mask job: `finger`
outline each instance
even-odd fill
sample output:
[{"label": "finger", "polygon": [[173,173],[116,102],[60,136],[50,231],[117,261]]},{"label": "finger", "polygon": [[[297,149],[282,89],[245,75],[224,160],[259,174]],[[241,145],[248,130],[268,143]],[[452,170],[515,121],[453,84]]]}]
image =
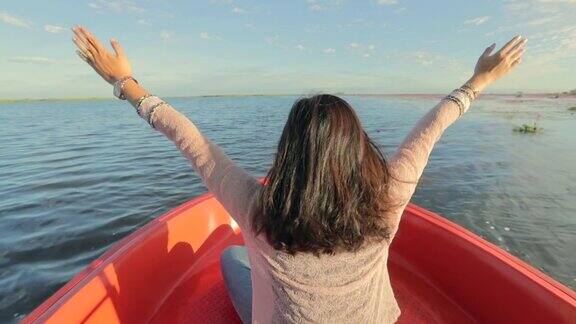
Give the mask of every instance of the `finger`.
[{"label": "finger", "polygon": [[84,53],[79,50],[76,50],[77,55],[84,61],[90,65],[92,65],[91,61]]},{"label": "finger", "polygon": [[73,41],[77,47],[77,48],[83,52],[87,52],[88,50],[88,45],[82,40],[76,37],[73,37]]},{"label": "finger", "polygon": [[120,44],[116,39],[111,39],[110,43],[116,54],[116,56],[120,57],[124,57],[125,55],[123,47]]},{"label": "finger", "polygon": [[512,62],[514,63],[511,64],[511,68],[514,67],[520,63],[521,63],[522,59],[521,61],[521,58],[518,59]]},{"label": "finger", "polygon": [[85,43],[87,47],[89,46],[93,46],[91,42],[87,39],[87,36],[83,33],[81,31],[78,27],[74,27],[76,28],[73,28],[74,34],[75,37]]},{"label": "finger", "polygon": [[97,52],[93,47],[91,44],[86,44],[86,41],[74,37],[73,40],[77,47],[84,55],[93,59],[98,53]]},{"label": "finger", "polygon": [[80,37],[76,35],[74,35],[73,38],[73,40],[77,40],[75,41],[81,44],[85,47],[88,48],[89,44],[86,39],[85,39],[82,37]]},{"label": "finger", "polygon": [[517,43],[506,52],[504,53],[508,55],[513,55],[517,52],[523,49],[526,43],[527,39],[523,38],[525,39],[523,39]]},{"label": "finger", "polygon": [[98,52],[102,52],[106,50],[104,48],[103,46],[99,41],[89,30],[82,26],[79,26],[79,31],[84,35],[87,40]]},{"label": "finger", "polygon": [[510,60],[513,62],[515,62],[521,58],[525,51],[525,49],[524,48],[519,51],[518,51],[511,56],[510,55]]},{"label": "finger", "polygon": [[512,39],[504,46],[497,52],[503,54],[504,54],[512,47],[518,42],[521,40],[521,36],[519,35],[518,35]]},{"label": "finger", "polygon": [[84,49],[87,50],[84,52],[89,52],[93,55],[97,55],[98,51],[96,47],[92,44],[86,36],[86,35],[82,33],[79,29],[75,29],[77,30],[74,30],[75,34],[75,38],[78,40],[74,42],[78,44],[78,43],[82,44]]},{"label": "finger", "polygon": [[89,37],[89,35],[80,28],[77,29],[77,34],[81,40],[82,39],[88,46],[88,48],[93,48],[97,53],[98,51],[98,47],[94,40]]},{"label": "finger", "polygon": [[482,56],[486,56],[490,55],[490,54],[494,49],[496,45],[494,42],[493,44],[486,48],[482,54]]},{"label": "finger", "polygon": [[73,41],[78,49],[84,56],[93,58],[93,53],[91,53],[87,45],[77,38],[75,37],[74,36]]},{"label": "finger", "polygon": [[89,57],[80,51],[77,50],[76,52],[79,57],[84,61],[91,67],[96,71],[98,72],[97,67],[96,69],[95,64],[92,58]]}]

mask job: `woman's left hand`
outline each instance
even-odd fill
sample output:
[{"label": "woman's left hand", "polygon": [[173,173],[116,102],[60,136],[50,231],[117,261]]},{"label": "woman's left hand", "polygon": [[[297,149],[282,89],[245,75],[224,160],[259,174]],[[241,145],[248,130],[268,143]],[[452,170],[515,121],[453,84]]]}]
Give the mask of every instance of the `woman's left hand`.
[{"label": "woman's left hand", "polygon": [[132,75],[132,70],[128,59],[125,54],[123,49],[119,43],[114,38],[110,42],[115,53],[112,53],[100,43],[101,42],[85,28],[81,26],[77,26],[72,29],[74,33],[73,42],[78,46],[77,54],[95,70],[103,79],[112,84],[118,80]]}]

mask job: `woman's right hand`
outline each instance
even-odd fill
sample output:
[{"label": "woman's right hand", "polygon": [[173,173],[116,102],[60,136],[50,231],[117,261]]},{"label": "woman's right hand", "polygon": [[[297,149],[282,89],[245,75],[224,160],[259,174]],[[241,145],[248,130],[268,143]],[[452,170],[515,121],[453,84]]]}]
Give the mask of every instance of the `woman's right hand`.
[{"label": "woman's right hand", "polygon": [[479,58],[475,68],[474,75],[470,81],[473,84],[478,88],[483,88],[510,72],[515,66],[521,62],[522,56],[525,50],[525,44],[527,40],[518,35],[511,40],[497,52],[493,54],[491,54],[495,47],[495,43],[485,49],[485,50]]}]

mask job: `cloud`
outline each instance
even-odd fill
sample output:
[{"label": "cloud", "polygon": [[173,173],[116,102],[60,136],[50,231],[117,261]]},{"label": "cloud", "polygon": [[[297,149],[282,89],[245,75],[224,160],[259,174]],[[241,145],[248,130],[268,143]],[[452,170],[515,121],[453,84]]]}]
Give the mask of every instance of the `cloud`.
[{"label": "cloud", "polygon": [[264,38],[264,41],[270,46],[284,50],[291,50],[295,49],[299,51],[303,51],[307,48],[302,44],[289,44],[285,41],[281,41],[279,36],[278,35],[274,35],[272,36],[268,36]]},{"label": "cloud", "polygon": [[531,58],[530,65],[537,69],[541,70],[543,64],[556,64],[557,62],[566,58],[576,58],[576,26],[564,26],[566,27],[555,29],[542,31],[534,34],[531,37],[532,41],[527,53]]},{"label": "cloud", "polygon": [[58,34],[63,32],[67,30],[67,28],[55,25],[51,25],[47,24],[49,25],[44,25],[44,30],[49,33]]},{"label": "cloud", "polygon": [[410,51],[412,52],[408,52],[401,54],[406,58],[423,66],[429,66],[442,59],[442,57],[436,54],[426,51]]},{"label": "cloud", "polygon": [[235,0],[210,0],[210,3],[220,5],[228,6],[233,14],[243,14],[247,13],[247,9],[243,8],[236,4]]},{"label": "cloud", "polygon": [[319,11],[323,10],[323,7],[318,4],[313,4],[310,6],[310,10],[315,11]]},{"label": "cloud", "polygon": [[170,31],[163,31],[160,33],[160,37],[161,39],[164,43],[168,43],[174,40],[174,33]]},{"label": "cloud", "polygon": [[533,20],[525,22],[529,26],[540,26],[545,25],[551,22],[557,18],[553,16],[548,16],[550,17],[537,18]]},{"label": "cloud", "polygon": [[337,25],[341,28],[363,28],[370,29],[376,27],[382,27],[382,28],[386,27],[386,23],[382,21],[380,21],[377,23],[371,20],[369,20],[362,18],[358,18],[350,21],[344,24]]},{"label": "cloud", "polygon": [[394,5],[398,3],[398,1],[396,0],[377,0],[374,2],[378,5]]},{"label": "cloud", "polygon": [[327,48],[322,51],[327,54],[332,54],[336,52],[337,51],[333,48]]},{"label": "cloud", "polygon": [[576,57],[576,27],[573,23],[576,19],[576,0],[510,0],[503,7],[505,13],[503,26],[493,32],[494,34],[501,33],[512,35],[520,32],[529,39],[523,70],[541,71],[544,67],[548,69],[557,69],[562,60]]},{"label": "cloud", "polygon": [[342,7],[344,1],[342,0],[307,0],[308,6],[309,4],[309,9],[313,11],[321,11],[329,9],[338,9]]},{"label": "cloud", "polygon": [[448,78],[466,73],[471,63],[459,56],[452,56],[425,50],[393,50],[382,55],[388,63],[398,67],[408,74],[416,72],[414,75],[420,75],[422,68],[430,69],[430,71],[442,71],[444,77]]},{"label": "cloud", "polygon": [[483,24],[488,21],[491,17],[489,16],[480,16],[482,17],[478,17],[474,18],[464,21],[464,24],[467,25],[472,25],[479,26]]},{"label": "cloud", "polygon": [[152,24],[150,20],[146,19],[140,19],[136,21],[138,22],[136,23],[147,26],[152,26]]},{"label": "cloud", "polygon": [[29,63],[46,65],[47,64],[54,64],[58,62],[55,60],[44,57],[27,57],[19,56],[17,57],[10,57],[8,60],[15,63]]},{"label": "cloud", "polygon": [[200,38],[207,40],[213,39],[212,38],[209,34],[208,32],[202,32],[199,34]]},{"label": "cloud", "polygon": [[275,36],[269,36],[264,39],[267,44],[272,45],[279,45],[279,36],[277,35],[273,35]]},{"label": "cloud", "polygon": [[375,52],[376,46],[372,44],[364,44],[353,42],[347,45],[346,48],[349,52],[360,56],[366,58],[372,57]]},{"label": "cloud", "polygon": [[542,3],[551,3],[549,4],[557,3],[572,4],[576,5],[576,0],[536,0],[537,2]]},{"label": "cloud", "polygon": [[211,34],[211,33],[204,31],[202,32],[200,32],[199,35],[200,38],[206,40],[221,40],[221,38],[219,36]]},{"label": "cloud", "polygon": [[0,11],[0,21],[6,24],[17,27],[30,29],[32,27],[32,23],[22,18],[19,18],[11,15],[5,12]]},{"label": "cloud", "polygon": [[117,13],[128,12],[143,13],[147,10],[137,5],[134,1],[130,0],[96,0],[87,4],[88,6],[94,9],[98,10],[115,12]]},{"label": "cloud", "polygon": [[237,6],[233,6],[232,11],[233,13],[240,14],[246,13],[246,10]]}]

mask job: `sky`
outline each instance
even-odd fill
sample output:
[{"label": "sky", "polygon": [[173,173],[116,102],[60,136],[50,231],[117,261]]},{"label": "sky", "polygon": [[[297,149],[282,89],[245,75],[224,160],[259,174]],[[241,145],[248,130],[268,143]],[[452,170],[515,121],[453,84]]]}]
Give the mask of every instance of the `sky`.
[{"label": "sky", "polygon": [[446,93],[471,77],[477,57],[494,41],[499,47],[517,33],[528,38],[526,57],[513,73],[489,88],[490,92],[557,92],[576,88],[576,0],[481,0],[474,1],[438,0],[434,1],[414,0],[116,0],[3,0],[0,4],[0,99],[39,98],[111,97],[111,87],[76,56],[70,27],[79,24],[86,26],[105,43],[114,37],[120,41],[132,63],[134,77],[155,94],[167,96],[247,94],[302,94],[318,92],[373,93]]}]

